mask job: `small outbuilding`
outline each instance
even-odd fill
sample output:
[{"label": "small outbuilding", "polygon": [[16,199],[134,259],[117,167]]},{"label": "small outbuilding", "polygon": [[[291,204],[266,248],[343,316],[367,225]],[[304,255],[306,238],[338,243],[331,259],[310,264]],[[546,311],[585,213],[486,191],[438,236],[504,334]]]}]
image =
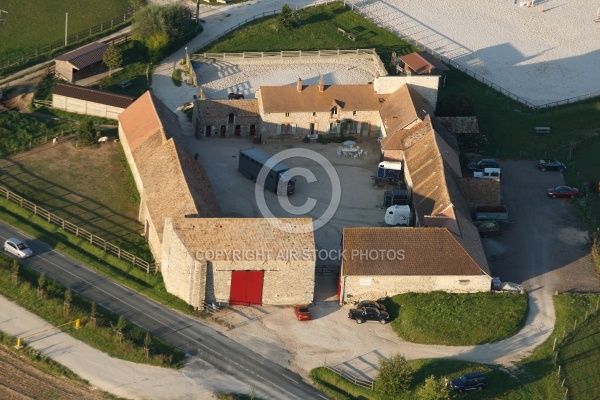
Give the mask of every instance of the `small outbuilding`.
[{"label": "small outbuilding", "polygon": [[130,105],[134,102],[135,98],[128,96],[92,89],[71,84],[60,83],[55,86],[52,96],[52,107],[64,111],[116,120],[121,113]]},{"label": "small outbuilding", "polygon": [[94,42],[87,45],[57,57],[55,61],[55,74],[59,77],[71,83],[86,77],[94,75],[100,72],[105,68],[102,59],[105,52],[109,45],[105,43]]},{"label": "small outbuilding", "polygon": [[430,54],[425,52],[414,52],[401,57],[400,60],[404,63],[405,67],[404,68],[407,75],[442,75],[450,69],[443,63]]}]

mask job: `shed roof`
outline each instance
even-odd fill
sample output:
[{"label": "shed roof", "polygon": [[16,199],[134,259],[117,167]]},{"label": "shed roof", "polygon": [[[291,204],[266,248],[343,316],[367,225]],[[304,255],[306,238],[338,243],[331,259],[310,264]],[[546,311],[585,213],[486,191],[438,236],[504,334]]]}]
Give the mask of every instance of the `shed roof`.
[{"label": "shed roof", "polygon": [[476,116],[469,116],[467,117],[436,117],[436,119],[452,133],[456,135],[474,133],[479,133],[478,121]]},{"label": "shed roof", "polygon": [[134,102],[135,98],[128,96],[103,91],[66,83],[58,83],[54,89],[53,94],[77,99],[97,103],[125,109]]},{"label": "shed roof", "polygon": [[401,57],[400,58],[401,62],[402,61],[418,74],[428,74],[430,70],[435,69],[439,71],[446,71],[450,69],[447,66],[430,54],[425,52],[414,52]]},{"label": "shed roof", "polygon": [[59,61],[68,61],[75,69],[82,69],[101,61],[106,49],[109,45],[105,43],[94,42],[87,45],[64,54],[55,59]]},{"label": "shed roof", "polygon": [[257,92],[257,97],[260,96],[262,103],[262,112],[267,113],[300,112],[327,112],[336,104],[340,109],[353,111],[378,110],[383,102],[389,95],[377,94],[371,84],[363,84],[361,85],[326,85],[323,92],[319,91],[318,85],[302,86],[302,90],[298,91],[296,86],[261,86]]},{"label": "shed roof", "polygon": [[381,275],[385,276],[458,275],[482,275],[484,272],[450,232],[444,228],[395,228],[343,228],[343,267],[342,274],[346,276],[372,276]]}]

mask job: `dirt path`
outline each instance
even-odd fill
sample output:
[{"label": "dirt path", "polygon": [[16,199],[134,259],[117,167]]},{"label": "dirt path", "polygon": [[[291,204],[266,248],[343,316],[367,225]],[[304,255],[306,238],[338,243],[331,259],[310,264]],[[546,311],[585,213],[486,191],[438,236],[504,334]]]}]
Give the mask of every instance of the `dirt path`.
[{"label": "dirt path", "polygon": [[46,399],[77,400],[81,399],[90,400],[110,399],[110,395],[103,393],[92,388],[84,383],[64,377],[51,375],[33,366],[28,359],[23,359],[7,349],[3,346],[0,346],[0,398],[5,400],[30,399]]}]

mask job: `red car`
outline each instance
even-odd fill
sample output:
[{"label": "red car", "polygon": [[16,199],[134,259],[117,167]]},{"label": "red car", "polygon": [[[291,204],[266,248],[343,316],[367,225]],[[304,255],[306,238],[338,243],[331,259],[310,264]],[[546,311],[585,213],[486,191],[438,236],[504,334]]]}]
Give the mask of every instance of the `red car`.
[{"label": "red car", "polygon": [[298,305],[294,306],[294,312],[296,316],[299,321],[311,320],[311,313],[308,305]]},{"label": "red car", "polygon": [[566,186],[558,186],[554,188],[548,189],[547,196],[553,198],[572,198],[579,197],[579,191],[577,188]]}]

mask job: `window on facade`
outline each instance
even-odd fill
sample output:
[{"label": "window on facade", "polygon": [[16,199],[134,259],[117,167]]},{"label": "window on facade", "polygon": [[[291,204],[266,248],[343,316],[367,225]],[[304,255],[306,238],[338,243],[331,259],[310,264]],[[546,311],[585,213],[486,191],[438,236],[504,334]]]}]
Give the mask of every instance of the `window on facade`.
[{"label": "window on facade", "polygon": [[331,117],[333,118],[337,117],[338,113],[338,109],[337,106],[334,106],[331,110]]},{"label": "window on facade", "polygon": [[314,112],[313,111],[312,116],[316,116],[317,114],[318,113]]},{"label": "window on facade", "polygon": [[289,111],[288,113],[287,111],[285,114],[286,117],[289,117],[290,115]]},{"label": "window on facade", "polygon": [[332,134],[337,132],[337,124],[335,123],[330,123],[329,129],[329,133],[333,133]]},{"label": "window on facade", "polygon": [[229,124],[233,124],[234,123],[235,115],[232,113],[231,112],[228,116],[228,122]]},{"label": "window on facade", "polygon": [[352,115],[355,116],[357,115],[357,111],[353,111]]},{"label": "window on facade", "polygon": [[358,133],[359,125],[359,123],[357,122],[352,122],[350,125],[350,133]]}]

